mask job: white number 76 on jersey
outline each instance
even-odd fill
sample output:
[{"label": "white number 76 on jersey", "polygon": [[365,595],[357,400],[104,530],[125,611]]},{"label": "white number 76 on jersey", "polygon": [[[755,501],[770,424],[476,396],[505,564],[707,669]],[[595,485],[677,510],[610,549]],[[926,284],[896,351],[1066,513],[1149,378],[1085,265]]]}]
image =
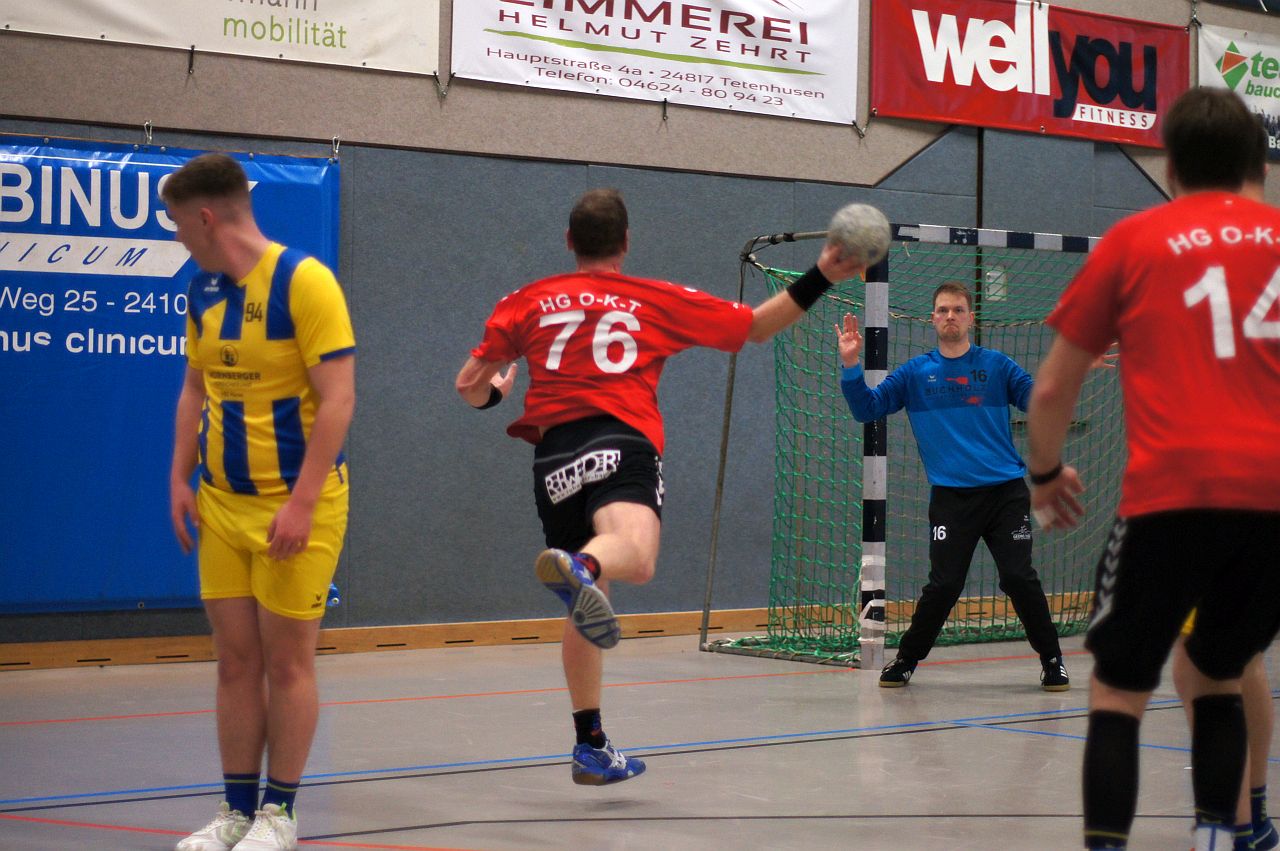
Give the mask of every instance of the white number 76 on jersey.
[{"label": "white number 76 on jersey", "polygon": [[[611,311],[602,315],[596,324],[592,342],[592,353],[595,364],[603,372],[613,374],[626,372],[638,359],[638,345],[629,332],[638,332],[642,326],[633,314],[621,311]],[[563,325],[547,354],[546,369],[554,371],[559,369],[563,353],[570,339],[587,318],[584,310],[575,310],[542,315],[539,320],[539,327]],[[614,342],[622,345],[622,357],[616,361],[609,359],[609,348]]]},{"label": "white number 76 on jersey", "polygon": [[[1215,355],[1220,359],[1235,358],[1236,346],[1234,326],[1224,266],[1214,266],[1207,269],[1205,275],[1193,286],[1184,292],[1184,300],[1187,307],[1192,307],[1207,299],[1209,304]],[[1280,296],[1280,270],[1276,271],[1242,323],[1242,331],[1245,339],[1280,339],[1280,320],[1265,320],[1266,316]]]}]

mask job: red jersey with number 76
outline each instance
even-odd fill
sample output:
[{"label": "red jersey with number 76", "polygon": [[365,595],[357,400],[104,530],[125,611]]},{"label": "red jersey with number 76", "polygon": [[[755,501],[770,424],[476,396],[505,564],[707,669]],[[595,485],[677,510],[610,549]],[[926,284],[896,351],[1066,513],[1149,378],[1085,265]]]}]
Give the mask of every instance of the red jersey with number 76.
[{"label": "red jersey with number 76", "polygon": [[555,425],[602,414],[612,415],[646,435],[660,455],[664,448],[663,421],[657,405],[657,385],[667,357],[692,346],[704,346],[731,352],[739,351],[747,339],[753,317],[752,308],[668,282],[631,277],[620,273],[568,273],[534,282],[500,300],[486,324],[483,340],[470,354],[483,361],[507,362],[526,357],[530,382],[523,415],[508,427],[508,434],[537,444],[542,430]]},{"label": "red jersey with number 76", "polygon": [[1280,211],[1229,192],[1195,192],[1122,220],[1105,235],[1063,295],[1047,321],[1068,341],[1096,355],[1119,340],[1119,373],[1124,399],[1128,457],[1118,514],[1123,517],[1184,508],[1214,508],[1280,511],[1280,270]]}]

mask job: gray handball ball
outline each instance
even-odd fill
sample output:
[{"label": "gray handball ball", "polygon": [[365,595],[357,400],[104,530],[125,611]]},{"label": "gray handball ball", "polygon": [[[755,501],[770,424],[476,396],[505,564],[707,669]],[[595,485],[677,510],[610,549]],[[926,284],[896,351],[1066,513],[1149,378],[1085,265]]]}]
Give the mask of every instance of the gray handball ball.
[{"label": "gray handball ball", "polygon": [[828,230],[828,240],[842,248],[846,255],[861,258],[867,266],[874,265],[886,256],[891,240],[891,227],[884,214],[875,207],[865,204],[850,204],[837,211],[830,223]]}]

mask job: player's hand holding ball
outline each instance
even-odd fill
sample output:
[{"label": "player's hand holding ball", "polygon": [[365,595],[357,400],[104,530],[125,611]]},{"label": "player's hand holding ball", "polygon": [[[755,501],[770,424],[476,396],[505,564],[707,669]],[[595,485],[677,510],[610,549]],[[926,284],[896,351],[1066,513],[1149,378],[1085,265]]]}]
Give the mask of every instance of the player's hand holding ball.
[{"label": "player's hand holding ball", "polygon": [[888,250],[892,237],[890,224],[882,212],[875,207],[865,204],[850,204],[837,211],[830,222],[828,229],[828,245],[838,248],[843,260],[853,262],[864,268],[874,265],[884,258]]}]

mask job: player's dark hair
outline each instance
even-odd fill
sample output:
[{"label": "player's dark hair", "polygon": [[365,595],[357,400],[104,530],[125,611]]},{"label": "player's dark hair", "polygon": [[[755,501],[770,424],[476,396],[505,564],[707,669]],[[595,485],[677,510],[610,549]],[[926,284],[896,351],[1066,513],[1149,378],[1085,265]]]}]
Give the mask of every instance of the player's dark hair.
[{"label": "player's dark hair", "polygon": [[966,286],[958,282],[945,282],[937,287],[934,291],[931,304],[936,308],[937,300],[940,295],[946,293],[954,294],[963,297],[970,312],[972,312],[973,306],[973,302],[972,295]]},{"label": "player's dark hair", "polygon": [[1261,185],[1266,181],[1266,164],[1270,147],[1270,136],[1260,116],[1255,115],[1255,121],[1257,125],[1257,131],[1260,136],[1259,141],[1264,152],[1263,156],[1255,161],[1251,161],[1244,175],[1245,181]]},{"label": "player's dark hair", "polygon": [[165,183],[160,195],[167,204],[181,204],[196,198],[223,199],[248,199],[250,189],[246,174],[238,162],[229,156],[219,153],[208,153],[193,158],[172,174]]},{"label": "player's dark hair", "polygon": [[579,257],[591,259],[610,257],[622,252],[625,248],[628,225],[627,211],[620,192],[615,189],[602,188],[588,191],[578,200],[570,214],[569,233],[575,254]]},{"label": "player's dark hair", "polygon": [[1189,190],[1221,189],[1236,191],[1251,174],[1261,175],[1265,167],[1268,143],[1265,134],[1259,132],[1259,122],[1237,95],[1226,89],[1194,88],[1180,96],[1166,114],[1162,134],[1173,174],[1181,188]]}]

